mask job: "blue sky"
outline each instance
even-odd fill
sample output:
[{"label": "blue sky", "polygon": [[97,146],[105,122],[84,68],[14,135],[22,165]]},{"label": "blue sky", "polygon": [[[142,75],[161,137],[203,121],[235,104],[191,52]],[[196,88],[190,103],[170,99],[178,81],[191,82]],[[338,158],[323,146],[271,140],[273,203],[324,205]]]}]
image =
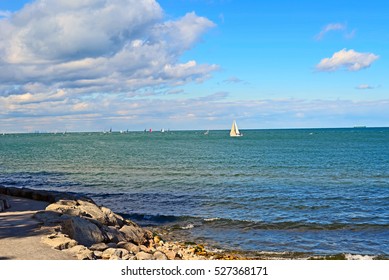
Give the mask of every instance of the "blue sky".
[{"label": "blue sky", "polygon": [[137,1],[133,0],[66,0],[6,1],[0,1],[0,108],[0,132],[22,132],[39,130],[98,131],[112,128],[116,130],[141,130],[145,128],[196,129],[228,129],[235,118],[242,129],[261,128],[335,127],[345,127],[357,125],[389,126],[389,100],[386,81],[389,55],[389,5],[384,1],[312,1],[154,0]]}]

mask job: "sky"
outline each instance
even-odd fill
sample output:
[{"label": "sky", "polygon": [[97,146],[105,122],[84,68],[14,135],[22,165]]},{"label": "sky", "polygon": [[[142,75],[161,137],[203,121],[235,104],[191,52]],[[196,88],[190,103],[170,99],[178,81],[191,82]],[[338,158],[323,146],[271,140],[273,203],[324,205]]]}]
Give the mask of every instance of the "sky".
[{"label": "sky", "polygon": [[389,46],[389,3],[383,1],[312,1],[188,0],[0,0],[0,133],[46,131],[86,131],[162,129],[181,130],[204,129],[229,129],[233,120],[237,121],[241,130],[251,129],[371,126],[389,126],[389,96],[388,92]]}]

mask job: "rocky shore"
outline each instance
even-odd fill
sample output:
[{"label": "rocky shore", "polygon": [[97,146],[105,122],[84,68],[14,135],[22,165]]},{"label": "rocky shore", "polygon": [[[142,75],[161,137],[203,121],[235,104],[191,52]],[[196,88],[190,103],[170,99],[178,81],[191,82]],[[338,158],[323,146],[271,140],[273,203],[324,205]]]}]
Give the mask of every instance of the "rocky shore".
[{"label": "rocky shore", "polygon": [[210,251],[200,244],[188,243],[164,240],[158,232],[142,228],[132,221],[124,218],[105,207],[96,205],[91,198],[76,194],[59,192],[0,186],[0,212],[12,207],[4,195],[43,201],[50,203],[45,210],[36,212],[33,217],[40,222],[41,226],[48,234],[42,238],[43,242],[58,250],[63,250],[70,253],[79,259],[84,260],[104,259],[109,260],[194,260],[217,259],[247,259],[239,254],[225,253]]},{"label": "rocky shore", "polygon": [[99,206],[90,198],[79,194],[11,187],[0,186],[0,212],[6,212],[12,210],[12,203],[7,197],[16,197],[47,202],[45,210],[37,211],[32,218],[39,222],[41,229],[46,234],[41,238],[42,242],[57,250],[81,260],[94,260],[98,259],[111,260],[242,260],[266,259],[271,260],[299,259],[304,260],[342,260],[365,259],[388,259],[381,256],[377,257],[346,254],[341,254],[326,256],[319,256],[308,253],[290,252],[254,252],[217,250],[206,245],[180,240],[170,235],[168,230],[161,228],[142,228],[133,221],[126,219],[103,206]]}]

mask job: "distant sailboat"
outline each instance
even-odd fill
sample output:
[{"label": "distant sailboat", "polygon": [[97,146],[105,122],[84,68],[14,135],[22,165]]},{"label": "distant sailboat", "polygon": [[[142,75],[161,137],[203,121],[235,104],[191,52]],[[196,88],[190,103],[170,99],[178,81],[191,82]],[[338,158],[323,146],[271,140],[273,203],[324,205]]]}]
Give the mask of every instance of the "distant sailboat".
[{"label": "distant sailboat", "polygon": [[232,127],[230,133],[230,137],[240,137],[244,135],[239,131],[239,130],[235,120],[234,120],[232,124]]}]

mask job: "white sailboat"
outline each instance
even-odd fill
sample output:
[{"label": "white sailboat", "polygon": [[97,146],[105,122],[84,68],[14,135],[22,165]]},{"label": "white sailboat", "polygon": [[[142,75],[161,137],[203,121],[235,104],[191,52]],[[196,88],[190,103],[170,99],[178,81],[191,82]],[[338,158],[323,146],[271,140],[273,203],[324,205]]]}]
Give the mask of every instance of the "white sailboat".
[{"label": "white sailboat", "polygon": [[234,120],[232,124],[232,127],[230,133],[230,137],[240,137],[244,135],[239,131],[236,121]]}]

